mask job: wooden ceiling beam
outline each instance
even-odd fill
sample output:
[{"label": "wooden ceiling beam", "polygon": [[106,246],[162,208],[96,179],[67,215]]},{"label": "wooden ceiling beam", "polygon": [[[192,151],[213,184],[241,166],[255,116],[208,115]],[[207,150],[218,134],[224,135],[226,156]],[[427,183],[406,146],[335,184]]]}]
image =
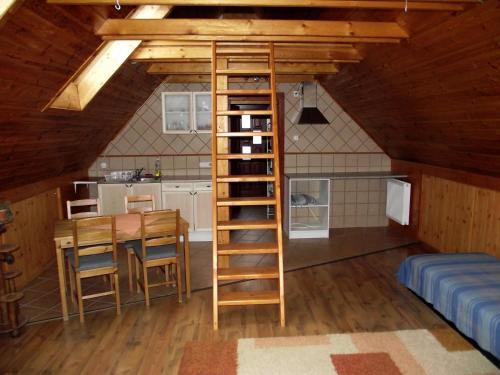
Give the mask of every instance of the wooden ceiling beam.
[{"label": "wooden ceiling beam", "polygon": [[[109,41],[102,43],[96,51],[77,71],[65,84],[45,107],[42,111],[51,108],[82,111],[106,83],[118,70],[140,44],[142,40],[119,40],[115,41]],[[137,19],[164,18],[173,7],[167,6],[146,5],[138,8],[131,13],[130,18]]]},{"label": "wooden ceiling beam", "polygon": [[327,43],[334,43],[339,44],[350,43],[359,43],[396,44],[400,43],[400,39],[394,38],[356,37],[342,37],[328,36],[324,37],[310,36],[300,36],[278,35],[266,36],[252,35],[248,36],[234,35],[166,35],[152,34],[120,35],[113,34],[101,36],[103,40],[119,40],[140,39],[144,41],[205,41],[234,42],[267,42],[271,41],[275,42],[292,43],[304,43],[320,45]]},{"label": "wooden ceiling beam", "polygon": [[13,7],[18,0],[4,0],[0,1],[0,25],[2,24],[2,20],[3,18]]},{"label": "wooden ceiling beam", "polygon": [[[153,74],[187,75],[211,74],[211,63],[152,63],[146,72]],[[276,74],[280,75],[325,74],[335,74],[338,72],[338,68],[336,64],[331,62],[327,63],[302,63],[295,62],[291,63],[276,63]],[[250,63],[246,62],[230,62],[228,67],[232,69],[253,69],[266,68],[268,63],[262,62],[254,62]]]},{"label": "wooden ceiling beam", "polygon": [[[169,83],[211,83],[211,75],[167,75],[164,80],[164,82]],[[311,81],[315,79],[315,76],[311,74],[309,75],[295,75],[276,75],[276,82],[281,83],[296,83],[304,81]],[[252,78],[236,77],[228,77],[229,83],[255,83],[255,80]]]},{"label": "wooden ceiling beam", "polygon": [[[246,37],[255,37],[266,38],[270,41],[276,41],[275,36],[300,37],[324,37],[350,38],[354,37],[361,38],[378,38],[401,39],[409,37],[408,33],[396,22],[333,21],[292,20],[230,19],[166,19],[156,20],[148,19],[144,20],[130,19],[107,19],[96,33],[101,36],[126,36],[131,39],[137,39],[137,35],[160,35],[166,39],[170,36],[180,36],[184,37],[187,35],[208,37],[210,41],[222,36],[229,37],[237,37],[236,41],[240,41]],[[291,39],[286,41],[299,41]]]},{"label": "wooden ceiling beam", "polygon": [[[211,41],[193,41],[171,40],[150,40],[142,42],[141,47],[175,47],[179,46],[186,47],[188,46],[211,47]],[[325,48],[344,48],[353,47],[353,45],[348,43],[318,43],[313,46],[309,43],[275,42],[274,45],[275,49],[280,47],[309,48],[314,48],[318,47]],[[244,43],[238,42],[220,42],[218,45],[222,47],[261,47],[263,48],[268,47],[268,43],[258,42],[248,42]]]},{"label": "wooden ceiling beam", "polygon": [[[359,62],[362,58],[358,51],[353,47],[345,47],[326,48],[318,47],[314,48],[308,47],[295,48],[293,47],[280,47],[275,49],[275,58],[278,63],[284,60],[290,61],[313,60],[326,60],[336,62]],[[186,47],[178,46],[159,46],[157,47],[140,47],[130,56],[130,60],[143,61],[159,62],[171,59],[211,59],[211,47],[190,46]],[[244,60],[250,60],[246,56]],[[260,60],[256,56],[255,60]],[[232,60],[238,60],[236,57]]]},{"label": "wooden ceiling beam", "polygon": [[[145,5],[147,4],[181,6],[225,6],[248,7],[311,7],[334,8],[369,9],[380,9],[401,10],[405,9],[405,1],[395,0],[275,0],[271,1],[265,0],[120,0],[121,5]],[[460,3],[471,2],[479,3],[475,0],[455,1],[440,0],[420,1],[408,0],[407,6],[409,10],[427,10],[460,11],[464,9]],[[59,4],[86,5],[111,5],[115,4],[115,0],[48,0],[48,3]]]}]

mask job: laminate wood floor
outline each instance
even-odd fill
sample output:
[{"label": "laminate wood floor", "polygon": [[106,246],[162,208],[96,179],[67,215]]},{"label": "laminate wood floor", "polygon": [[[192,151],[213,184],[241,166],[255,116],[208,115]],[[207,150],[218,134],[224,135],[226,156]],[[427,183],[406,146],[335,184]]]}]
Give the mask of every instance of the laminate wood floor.
[{"label": "laminate wood floor", "polygon": [[[219,331],[212,331],[212,290],[196,291],[188,303],[178,304],[175,296],[156,299],[148,311],[142,303],[124,306],[121,316],[116,316],[114,309],[86,315],[86,322],[82,326],[76,317],[65,323],[59,320],[29,326],[19,339],[0,337],[0,372],[28,374],[38,373],[91,374],[118,373],[132,373],[176,374],[183,351],[184,344],[188,341],[204,341],[234,339],[244,337],[290,336],[362,331],[378,331],[423,328],[431,329],[448,327],[442,319],[408,290],[397,283],[395,275],[400,263],[407,255],[426,251],[420,245],[413,245],[374,254],[288,272],[285,275],[287,326],[280,329],[277,306],[231,307],[222,309]],[[253,289],[258,281],[250,281],[233,285],[221,287]]]},{"label": "laminate wood floor", "polygon": [[[376,228],[351,228],[331,230],[330,239],[310,239],[290,240],[284,237],[284,262],[285,270],[292,270],[350,257],[359,256],[407,244],[413,243],[413,240],[392,232],[386,227]],[[56,264],[54,263],[37,278],[24,289],[25,297],[21,302],[22,313],[28,317],[31,322],[39,322],[62,317]],[[212,242],[191,242],[191,260],[192,290],[211,288],[212,284]],[[121,299],[124,304],[144,302],[144,293],[128,292],[128,277],[126,253],[123,249],[119,253],[119,270]],[[245,242],[272,241],[273,231],[266,231],[245,230],[235,232],[234,241]],[[275,262],[275,257],[271,255],[233,256],[232,264],[239,265],[263,266]],[[84,301],[85,311],[94,311],[109,308],[114,310],[114,298],[111,296]],[[82,284],[86,294],[100,292],[110,288],[101,277],[83,280]],[[152,298],[159,298],[176,294],[176,290],[170,287],[161,287],[151,289]],[[77,315],[77,306],[69,303],[68,307],[70,314]],[[151,270],[149,274],[152,281],[162,275]]]}]

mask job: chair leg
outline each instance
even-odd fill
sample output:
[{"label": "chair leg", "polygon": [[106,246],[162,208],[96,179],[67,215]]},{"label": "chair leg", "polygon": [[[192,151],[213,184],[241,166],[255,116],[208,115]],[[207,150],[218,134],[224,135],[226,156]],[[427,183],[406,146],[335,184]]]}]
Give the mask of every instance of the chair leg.
[{"label": "chair leg", "polygon": [[140,269],[139,260],[137,259],[135,259],[135,263],[136,277],[136,289],[138,294],[140,291],[140,286],[139,282],[140,274]]},{"label": "chair leg", "polygon": [[181,274],[180,263],[178,262],[176,262],[176,276],[177,280],[176,284],[178,293],[178,299],[179,303],[182,303],[182,295]]},{"label": "chair leg", "polygon": [[165,282],[168,282],[170,279],[168,271],[169,271],[169,265],[165,265],[164,267],[165,277]]},{"label": "chair leg", "polygon": [[127,250],[128,271],[129,291],[133,292],[133,263],[135,256],[131,251]]},{"label": "chair leg", "polygon": [[116,303],[117,315],[120,315],[121,313],[121,304],[120,297],[119,282],[118,271],[117,271],[113,274],[114,280],[114,287]]},{"label": "chair leg", "polygon": [[76,283],[78,300],[78,306],[80,318],[80,322],[83,323],[84,323],[83,301],[82,296],[82,292],[81,279],[79,275],[79,273],[75,272],[76,279]]},{"label": "chair leg", "polygon": [[78,302],[77,301],[75,297],[75,273],[71,265],[70,266],[68,270],[68,275],[70,287],[70,297],[73,304],[75,304]]},{"label": "chair leg", "polygon": [[146,267],[143,262],[143,271],[144,289],[146,305],[149,309],[150,304],[149,293],[149,289],[148,274],[147,270],[148,271],[147,267]]}]

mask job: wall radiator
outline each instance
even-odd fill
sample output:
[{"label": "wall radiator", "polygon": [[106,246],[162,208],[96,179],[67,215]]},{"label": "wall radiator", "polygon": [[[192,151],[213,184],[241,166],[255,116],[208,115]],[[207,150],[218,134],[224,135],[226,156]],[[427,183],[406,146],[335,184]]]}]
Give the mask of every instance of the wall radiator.
[{"label": "wall radiator", "polygon": [[410,203],[411,189],[411,185],[410,183],[395,179],[388,179],[387,184],[386,216],[391,219],[403,225],[409,225]]}]

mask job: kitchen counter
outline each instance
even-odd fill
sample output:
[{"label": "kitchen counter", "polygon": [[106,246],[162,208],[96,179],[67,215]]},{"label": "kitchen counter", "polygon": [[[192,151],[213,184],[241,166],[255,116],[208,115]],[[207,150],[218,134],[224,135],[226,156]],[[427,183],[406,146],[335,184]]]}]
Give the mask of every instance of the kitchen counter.
[{"label": "kitchen counter", "polygon": [[156,179],[151,181],[107,181],[101,177],[91,177],[83,181],[78,181],[78,183],[83,184],[87,183],[108,184],[146,184],[150,183],[173,182],[186,182],[207,181],[211,181],[212,177],[210,175],[196,176],[191,176],[184,175],[180,176],[165,176],[160,179]]},{"label": "kitchen counter", "polygon": [[374,179],[397,178],[403,178],[407,177],[407,174],[401,173],[396,173],[389,171],[385,172],[349,172],[315,173],[285,173],[285,176],[291,179],[329,179],[333,180],[346,179]]}]

